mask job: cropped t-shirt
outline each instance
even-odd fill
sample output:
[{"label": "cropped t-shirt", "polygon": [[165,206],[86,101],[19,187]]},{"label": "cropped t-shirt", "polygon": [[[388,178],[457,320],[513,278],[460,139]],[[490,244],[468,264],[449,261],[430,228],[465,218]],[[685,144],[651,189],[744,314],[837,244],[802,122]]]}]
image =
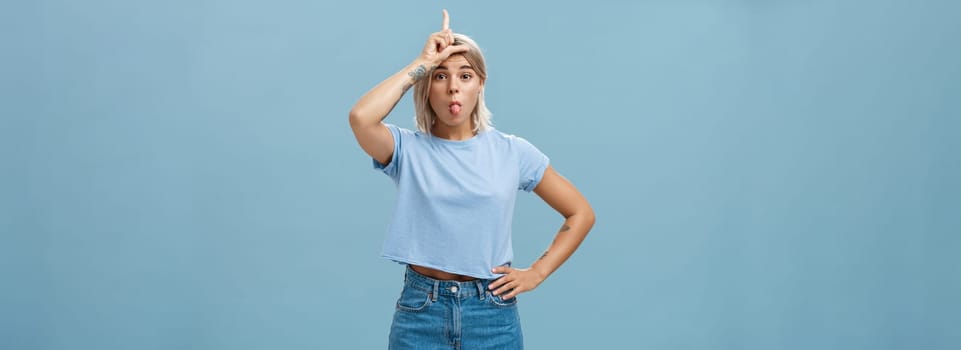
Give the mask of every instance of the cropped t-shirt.
[{"label": "cropped t-shirt", "polygon": [[454,141],[386,124],[394,139],[394,152],[389,164],[385,165],[373,160],[374,168],[381,170],[393,180],[398,189],[396,202],[382,251],[382,257],[401,263],[419,265],[452,273],[487,279],[498,277],[490,271],[493,267],[511,264],[513,257],[511,230],[516,196],[519,190],[530,192],[540,181],[549,163],[549,158],[525,139],[490,128],[466,140]]}]

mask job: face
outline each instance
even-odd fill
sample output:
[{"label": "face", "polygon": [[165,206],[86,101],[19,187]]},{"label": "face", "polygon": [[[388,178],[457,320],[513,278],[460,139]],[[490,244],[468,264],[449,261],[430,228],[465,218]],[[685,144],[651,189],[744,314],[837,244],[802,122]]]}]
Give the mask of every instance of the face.
[{"label": "face", "polygon": [[437,117],[436,123],[440,123],[444,126],[453,128],[466,127],[471,128],[471,114],[477,103],[484,84],[463,55],[453,55],[443,62],[433,71],[429,94],[429,102]]}]

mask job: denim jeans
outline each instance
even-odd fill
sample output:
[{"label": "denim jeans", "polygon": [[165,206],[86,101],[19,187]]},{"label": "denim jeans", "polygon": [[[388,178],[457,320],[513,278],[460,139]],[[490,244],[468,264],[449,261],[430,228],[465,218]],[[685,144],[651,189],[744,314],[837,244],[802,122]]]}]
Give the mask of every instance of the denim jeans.
[{"label": "denim jeans", "polygon": [[523,349],[523,342],[516,297],[508,300],[492,295],[487,288],[491,280],[478,280],[463,282],[437,280],[417,273],[408,267],[405,276],[404,288],[397,302],[389,337],[389,350],[417,349],[422,350],[447,349],[467,350],[480,349]]}]

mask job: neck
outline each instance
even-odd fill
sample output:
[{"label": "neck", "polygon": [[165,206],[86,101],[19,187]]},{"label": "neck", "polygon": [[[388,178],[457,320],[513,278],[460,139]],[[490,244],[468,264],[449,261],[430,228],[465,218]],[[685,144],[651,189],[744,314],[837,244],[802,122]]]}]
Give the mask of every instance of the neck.
[{"label": "neck", "polygon": [[475,134],[469,122],[461,125],[453,126],[444,125],[443,123],[437,122],[431,129],[431,134],[437,137],[449,140],[458,141],[466,140],[472,138]]}]

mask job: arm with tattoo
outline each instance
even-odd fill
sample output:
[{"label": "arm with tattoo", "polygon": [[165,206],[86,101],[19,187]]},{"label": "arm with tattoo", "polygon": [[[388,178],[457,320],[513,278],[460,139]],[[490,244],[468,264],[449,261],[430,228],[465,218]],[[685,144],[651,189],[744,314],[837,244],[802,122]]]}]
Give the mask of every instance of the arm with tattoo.
[{"label": "arm with tattoo", "polygon": [[393,139],[383,121],[393,109],[408,90],[419,81],[427,77],[432,69],[445,60],[451,55],[464,52],[470,49],[465,45],[454,45],[454,34],[449,28],[449,18],[445,10],[442,31],[431,34],[427,41],[421,54],[412,62],[377,85],[361,97],[351,110],[349,116],[350,125],[359,144],[368,154],[382,164],[386,164],[390,160],[393,153]]},{"label": "arm with tattoo", "polygon": [[534,190],[542,199],[564,217],[564,223],[558,231],[549,247],[529,268],[495,267],[492,272],[506,275],[489,284],[494,295],[502,295],[506,299],[512,298],[518,294],[533,290],[552,274],[571,256],[585,238],[595,222],[595,214],[589,203],[571,183],[548,166],[540,183]]}]

